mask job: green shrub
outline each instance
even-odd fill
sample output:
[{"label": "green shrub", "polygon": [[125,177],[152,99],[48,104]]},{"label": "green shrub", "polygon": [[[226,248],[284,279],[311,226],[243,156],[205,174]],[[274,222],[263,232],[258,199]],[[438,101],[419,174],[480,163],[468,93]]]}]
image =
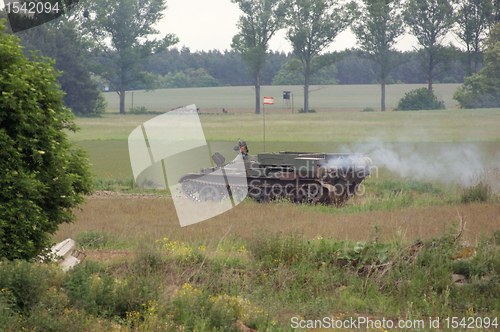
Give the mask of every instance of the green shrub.
[{"label": "green shrub", "polygon": [[147,112],[147,108],[143,106],[139,107],[136,107],[130,108],[129,113],[132,114],[145,114]]},{"label": "green shrub", "polygon": [[[316,113],[315,109],[310,109],[309,108],[308,113]],[[298,113],[305,113],[303,108],[299,108]]]},{"label": "green shrub", "polygon": [[461,195],[460,199],[461,203],[482,202],[488,201],[491,196],[491,187],[481,181],[477,185],[468,187],[469,188],[464,189]]},{"label": "green shrub", "polygon": [[108,233],[95,230],[91,230],[85,231],[78,233],[75,240],[78,245],[87,249],[99,249],[104,247],[108,242],[109,238]]},{"label": "green shrub", "polygon": [[374,112],[374,109],[370,107],[367,107],[362,110],[360,111],[363,112]]},{"label": "green shrub", "polygon": [[10,259],[35,259],[38,255],[48,253],[51,243],[51,235],[57,231],[60,224],[73,221],[75,217],[73,208],[77,207],[84,202],[84,195],[92,191],[92,181],[88,159],[85,151],[69,141],[67,133],[78,129],[74,122],[74,115],[62,103],[63,94],[56,80],[57,73],[53,67],[54,62],[48,58],[40,59],[33,54],[34,61],[29,61],[24,55],[18,38],[5,32],[4,19],[0,23],[0,128],[0,256]]},{"label": "green shrub", "polygon": [[445,77],[442,82],[443,83],[457,83],[456,79],[453,77]]},{"label": "green shrub", "polygon": [[395,110],[403,111],[414,110],[424,110],[445,109],[444,101],[438,101],[436,96],[432,93],[429,100],[428,93],[428,88],[418,88],[420,89],[413,90],[405,94],[404,98],[401,98]]},{"label": "green shrub", "polygon": [[22,313],[29,312],[36,304],[40,302],[46,291],[50,286],[51,281],[56,279],[57,270],[47,265],[37,265],[29,263],[25,261],[17,260],[10,262],[5,260],[0,262],[0,290],[4,293],[10,296],[6,299],[13,304],[13,309]]}]

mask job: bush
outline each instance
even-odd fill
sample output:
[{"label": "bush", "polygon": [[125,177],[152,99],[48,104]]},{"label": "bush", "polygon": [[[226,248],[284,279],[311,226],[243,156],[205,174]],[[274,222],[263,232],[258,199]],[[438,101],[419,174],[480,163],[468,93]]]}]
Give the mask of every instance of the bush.
[{"label": "bush", "polygon": [[478,73],[474,73],[472,76],[465,78],[464,83],[453,95],[453,99],[457,100],[461,108],[487,108],[500,107],[500,63],[498,60],[498,55],[500,51],[500,24],[496,24],[491,30],[488,37],[483,44],[487,47],[484,54],[485,67]]},{"label": "bush", "polygon": [[367,107],[362,110],[360,111],[363,112],[374,112],[374,109],[370,107]]},{"label": "bush", "polygon": [[453,77],[445,77],[442,82],[443,83],[457,83],[456,79]]},{"label": "bush", "polygon": [[50,235],[55,233],[61,223],[70,222],[75,219],[73,209],[84,201],[83,195],[92,192],[92,182],[89,163],[85,151],[75,148],[69,141],[65,131],[78,129],[73,122],[74,116],[71,111],[63,106],[63,94],[56,81],[57,74],[52,66],[54,62],[45,58],[41,60],[34,56],[34,61],[29,61],[23,54],[18,38],[4,33],[3,21],[0,22],[0,118],[0,256],[9,259],[31,259],[48,251],[51,244]]},{"label": "bush", "polygon": [[[315,109],[310,109],[309,108],[308,113],[316,113]],[[305,113],[303,108],[299,108],[298,113]]]},{"label": "bush", "polygon": [[143,106],[139,107],[136,107],[130,108],[130,114],[145,114],[147,112],[147,108]]},{"label": "bush", "polygon": [[483,182],[479,182],[477,185],[468,187],[469,188],[464,189],[459,200],[463,203],[480,202],[484,202],[488,200],[491,196],[491,187]]},{"label": "bush", "polygon": [[428,88],[418,88],[420,89],[413,90],[405,94],[404,98],[401,98],[395,110],[403,111],[414,110],[424,110],[445,109],[444,101],[438,101],[436,96],[432,93],[429,100],[428,93]]}]

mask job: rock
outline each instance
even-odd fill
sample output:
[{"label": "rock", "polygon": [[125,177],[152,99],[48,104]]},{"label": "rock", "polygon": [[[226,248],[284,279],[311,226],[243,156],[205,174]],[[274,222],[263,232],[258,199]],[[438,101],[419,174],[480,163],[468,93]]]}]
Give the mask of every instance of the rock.
[{"label": "rock", "polygon": [[452,274],[451,277],[452,284],[453,283],[460,286],[466,283],[466,276],[461,274]]},{"label": "rock", "polygon": [[73,267],[77,265],[81,262],[78,258],[72,255],[76,252],[75,247],[76,243],[73,239],[69,238],[57,244],[51,248],[52,254],[55,257],[62,257],[62,259],[59,259],[58,262],[62,269],[66,272]]}]

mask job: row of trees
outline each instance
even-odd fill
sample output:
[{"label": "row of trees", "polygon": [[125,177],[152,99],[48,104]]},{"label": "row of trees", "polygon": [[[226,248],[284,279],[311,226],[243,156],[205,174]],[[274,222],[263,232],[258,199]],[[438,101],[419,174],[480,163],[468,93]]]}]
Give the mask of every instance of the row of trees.
[{"label": "row of trees", "polygon": [[[160,75],[158,87],[166,87],[162,81],[168,80],[172,83],[185,81],[182,77],[187,78],[192,76],[193,71],[202,71],[213,78],[205,86],[214,86],[215,79],[219,86],[238,86],[251,85],[255,83],[245,70],[246,65],[239,53],[233,50],[227,50],[223,52],[217,50],[209,51],[191,52],[188,48],[184,47],[180,50],[173,48],[161,53],[153,55],[143,70],[151,73]],[[361,56],[357,50],[351,49],[339,53],[335,56],[339,59],[332,65],[327,66],[311,77],[311,84],[364,84],[381,83],[378,75],[379,65],[373,61]],[[299,71],[294,71],[299,60],[294,58],[293,53],[275,52],[270,51],[267,55],[267,61],[261,72],[260,85],[302,85],[304,80]],[[427,83],[426,78],[418,64],[418,51],[405,52],[395,51],[394,57],[409,59],[399,66],[393,69],[386,80],[388,84],[397,83]],[[446,46],[450,48],[448,53],[451,57],[448,62],[450,69],[435,76],[439,82],[452,83],[459,83],[463,81],[467,71],[467,53],[454,47]],[[128,88],[137,89],[144,89],[144,85],[134,84]],[[171,85],[167,87],[188,87],[184,84]],[[478,69],[485,65],[480,61]],[[173,76],[178,76],[174,82]]]},{"label": "row of trees", "polygon": [[446,34],[452,29],[466,47],[469,65],[468,72],[477,71],[482,42],[492,24],[498,17],[498,9],[491,0],[464,0],[457,4],[449,0],[364,0],[341,5],[335,0],[231,0],[239,5],[244,14],[239,21],[240,33],[233,38],[233,47],[241,53],[249,69],[249,74],[254,77],[256,96],[256,113],[259,113],[260,72],[265,63],[269,38],[279,29],[286,28],[288,39],[292,45],[294,57],[299,60],[301,65],[294,68],[303,74],[304,84],[304,111],[307,112],[309,107],[309,87],[311,75],[339,59],[334,54],[322,54],[323,50],[330,45],[338,34],[350,26],[357,38],[360,54],[378,64],[381,87],[381,109],[385,111],[385,84],[391,70],[405,62],[408,58],[397,56],[394,46],[399,36],[407,32],[415,36],[419,44],[419,62],[425,74],[428,85],[429,99],[431,95],[433,79],[439,74],[447,69],[450,57],[449,48],[444,47],[443,40]]},{"label": "row of trees", "polygon": [[[57,22],[27,31],[21,37],[28,50],[38,48],[42,54],[56,58],[58,69],[74,73],[67,83],[60,82],[68,93],[66,100],[76,113],[84,113],[91,109],[102,110],[105,106],[88,71],[108,83],[120,96],[120,112],[125,114],[124,101],[126,89],[164,87],[187,86],[242,85],[251,83],[255,85],[256,97],[255,101],[256,113],[260,112],[260,85],[274,82],[301,82],[304,86],[304,111],[309,109],[309,84],[335,84],[335,72],[340,83],[358,83],[351,78],[359,74],[354,70],[347,70],[341,66],[356,68],[361,66],[370,69],[365,76],[373,76],[368,82],[376,81],[381,84],[381,107],[385,111],[385,86],[390,79],[405,81],[400,79],[398,71],[403,69],[412,79],[423,76],[428,83],[428,92],[430,97],[434,79],[450,69],[451,60],[457,53],[456,48],[442,45],[444,36],[451,28],[466,47],[466,76],[477,71],[481,65],[481,45],[492,22],[498,18],[498,9],[491,0],[464,0],[456,4],[448,0],[362,0],[341,5],[335,0],[232,0],[243,12],[238,24],[239,32],[232,40],[232,50],[223,54],[217,51],[191,54],[187,48],[177,51],[167,51],[168,47],[177,44],[178,38],[170,34],[156,41],[150,37],[159,32],[153,27],[161,19],[166,8],[165,0],[87,0]],[[323,53],[339,33],[350,26],[358,41],[358,48],[355,52]],[[293,51],[291,55],[269,52],[269,41],[279,29],[286,29]],[[416,36],[420,46],[412,55],[394,50],[395,41],[406,31]],[[165,68],[181,58],[192,61],[186,68],[165,72]],[[18,25],[31,18],[20,16],[16,21]],[[60,36],[59,45],[52,45],[56,38],[50,36]],[[246,65],[248,77],[243,76],[243,61]],[[82,84],[74,77],[81,77],[89,84]],[[159,81],[155,73],[163,75]],[[83,108],[78,101],[88,104]],[[460,73],[454,79],[461,81]],[[151,58],[156,61],[146,65]],[[80,97],[75,99],[74,95],[79,93]],[[64,54],[70,51],[69,57]],[[315,81],[310,80],[316,75]],[[49,41],[49,46],[43,43]]]}]

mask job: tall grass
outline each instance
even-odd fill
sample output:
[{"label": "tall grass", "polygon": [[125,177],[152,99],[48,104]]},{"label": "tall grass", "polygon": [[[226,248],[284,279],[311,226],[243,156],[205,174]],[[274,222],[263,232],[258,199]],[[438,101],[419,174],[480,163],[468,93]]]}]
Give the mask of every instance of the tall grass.
[{"label": "tall grass", "polygon": [[[0,324],[6,330],[39,329],[46,330],[83,329],[138,331],[164,330],[171,331],[239,331],[250,328],[260,331],[292,331],[291,319],[315,320],[324,318],[347,319],[360,316],[397,321],[401,319],[423,319],[427,323],[429,317],[498,317],[500,310],[497,294],[500,290],[500,247],[492,237],[480,237],[473,257],[457,260],[453,258],[462,250],[462,227],[456,224],[445,229],[437,236],[428,239],[380,241],[380,229],[373,226],[371,236],[364,242],[355,242],[319,236],[311,240],[297,233],[254,231],[248,239],[232,236],[206,246],[197,241],[176,241],[165,238],[151,243],[148,249],[139,250],[132,260],[101,263],[88,260],[64,275],[55,266],[3,261],[0,265]],[[459,285],[452,281],[451,274],[461,274],[464,278]]]}]

